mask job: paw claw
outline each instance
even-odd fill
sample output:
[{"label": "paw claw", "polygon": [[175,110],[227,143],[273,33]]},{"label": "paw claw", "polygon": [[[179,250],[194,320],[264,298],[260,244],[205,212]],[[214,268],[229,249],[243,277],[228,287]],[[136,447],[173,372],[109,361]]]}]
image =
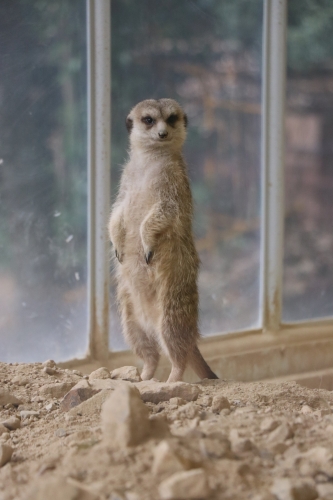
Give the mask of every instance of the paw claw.
[{"label": "paw claw", "polygon": [[122,257],[116,249],[115,250],[115,255],[117,259],[121,264],[122,261]]},{"label": "paw claw", "polygon": [[153,256],[153,252],[151,251],[149,251],[148,254],[145,254],[145,258],[147,265],[150,263]]}]

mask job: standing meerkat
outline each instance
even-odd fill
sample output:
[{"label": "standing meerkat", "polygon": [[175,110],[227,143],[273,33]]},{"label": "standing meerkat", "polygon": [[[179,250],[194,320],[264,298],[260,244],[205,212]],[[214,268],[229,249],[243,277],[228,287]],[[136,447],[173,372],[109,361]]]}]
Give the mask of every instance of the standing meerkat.
[{"label": "standing meerkat", "polygon": [[119,192],[111,213],[109,224],[109,232],[116,256],[117,297],[120,311],[124,336],[134,351],[145,362],[141,376],[143,380],[151,379],[157,367],[161,349],[167,355],[173,367],[167,382],[181,381],[187,362],[200,378],[217,378],[203,358],[197,346],[199,337],[198,322],[198,292],[197,283],[199,260],[194,244],[192,229],[193,206],[187,170],[181,151],[186,137],[187,117],[178,103],[171,99],[149,99],[141,102],[133,108],[127,118],[126,123],[130,138],[130,158],[123,170]]}]

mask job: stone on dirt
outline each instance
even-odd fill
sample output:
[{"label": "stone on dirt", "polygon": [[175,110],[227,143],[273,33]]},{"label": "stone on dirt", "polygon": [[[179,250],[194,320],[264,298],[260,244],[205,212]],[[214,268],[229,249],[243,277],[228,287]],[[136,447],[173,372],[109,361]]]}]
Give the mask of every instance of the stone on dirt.
[{"label": "stone on dirt", "polygon": [[107,442],[111,445],[122,447],[139,445],[147,436],[150,432],[149,410],[141,400],[139,391],[133,386],[126,382],[122,382],[117,389],[115,389],[103,405],[101,415],[102,429]]},{"label": "stone on dirt", "polygon": [[170,397],[169,403],[173,405],[180,406],[184,405],[188,402],[183,399],[179,397],[172,397],[171,399]]},{"label": "stone on dirt", "polygon": [[141,397],[144,402],[150,402],[156,404],[163,401],[168,401],[174,397],[179,397],[187,401],[195,401],[201,392],[201,389],[196,385],[183,382],[167,383],[151,381],[143,381],[135,384],[140,391]]},{"label": "stone on dirt", "polygon": [[271,432],[267,438],[268,443],[269,442],[282,442],[292,437],[293,435],[292,429],[290,427],[288,423],[284,422],[282,424],[277,427]]},{"label": "stone on dirt", "polygon": [[8,433],[8,429],[2,424],[0,424],[0,436],[6,433]]},{"label": "stone on dirt", "polygon": [[80,416],[90,417],[97,414],[101,413],[103,403],[107,400],[111,393],[111,389],[104,389],[99,391],[94,395],[90,398],[78,405],[78,406],[74,407],[68,411],[68,415],[71,416],[82,415]]},{"label": "stone on dirt", "polygon": [[12,404],[16,406],[23,404],[23,401],[16,397],[6,390],[0,388],[0,406],[4,406],[8,404]]},{"label": "stone on dirt", "polygon": [[46,384],[42,386],[39,390],[39,393],[44,396],[48,398],[56,398],[58,399],[63,397],[66,393],[70,391],[75,384],[74,380],[73,382],[66,382],[58,383]]},{"label": "stone on dirt", "polygon": [[152,471],[154,475],[170,475],[176,472],[184,471],[187,468],[181,459],[177,454],[174,447],[168,440],[163,440],[156,446],[153,452],[154,459],[153,460]]},{"label": "stone on dirt", "polygon": [[230,442],[227,438],[219,439],[207,437],[208,438],[201,439],[199,443],[201,453],[204,458],[212,459],[225,458],[231,458],[231,446]]},{"label": "stone on dirt", "polygon": [[260,425],[260,427],[261,431],[266,432],[271,432],[276,429],[279,425],[279,422],[271,417],[267,417],[263,419]]},{"label": "stone on dirt", "polygon": [[10,430],[15,430],[21,427],[21,421],[19,418],[13,417],[11,417],[2,422],[1,423],[3,426]]},{"label": "stone on dirt", "polygon": [[317,490],[319,494],[320,498],[321,498],[324,500],[333,500],[333,484],[331,483],[324,483],[322,484],[318,484],[317,486]]},{"label": "stone on dirt", "polygon": [[42,371],[47,374],[50,375],[56,375],[58,373],[56,369],[49,366],[45,366]]},{"label": "stone on dirt", "polygon": [[83,402],[95,395],[99,391],[94,389],[90,387],[83,388],[74,388],[69,391],[64,397],[60,404],[60,411],[66,412],[75,407],[79,405]]},{"label": "stone on dirt", "polygon": [[4,444],[0,444],[0,467],[4,466],[4,465],[10,461],[14,450],[8,445]]},{"label": "stone on dirt", "polygon": [[315,486],[308,482],[304,481],[293,481],[288,478],[279,478],[274,481],[271,489],[271,493],[273,493],[278,500],[315,500],[318,496],[318,494]]},{"label": "stone on dirt", "polygon": [[54,360],[50,359],[45,361],[42,363],[42,366],[46,367],[55,368],[56,366],[56,364]]},{"label": "stone on dirt", "polygon": [[140,382],[141,380],[140,374],[137,368],[138,367],[130,366],[125,366],[123,367],[114,369],[111,373],[111,378],[114,379],[119,379],[132,382]]},{"label": "stone on dirt", "polygon": [[89,377],[89,381],[91,381],[97,379],[111,379],[110,372],[106,367],[101,367],[90,373]]},{"label": "stone on dirt", "polygon": [[26,377],[19,375],[15,376],[14,376],[11,381],[14,384],[20,386],[24,386],[28,384],[29,384],[30,380]]},{"label": "stone on dirt", "polygon": [[20,413],[21,420],[23,420],[30,417],[39,417],[40,414],[39,411],[25,410],[21,410]]},{"label": "stone on dirt", "polygon": [[214,413],[218,413],[223,409],[230,409],[230,404],[227,398],[221,395],[217,395],[213,397],[212,404],[212,410]]},{"label": "stone on dirt", "polygon": [[43,500],[47,499],[58,500],[97,500],[100,498],[95,494],[74,484],[66,482],[65,478],[46,478],[37,482],[30,491],[25,500]]},{"label": "stone on dirt", "polygon": [[161,483],[159,489],[160,498],[164,500],[179,500],[204,499],[210,494],[206,473],[202,468],[187,471],[175,473]]}]

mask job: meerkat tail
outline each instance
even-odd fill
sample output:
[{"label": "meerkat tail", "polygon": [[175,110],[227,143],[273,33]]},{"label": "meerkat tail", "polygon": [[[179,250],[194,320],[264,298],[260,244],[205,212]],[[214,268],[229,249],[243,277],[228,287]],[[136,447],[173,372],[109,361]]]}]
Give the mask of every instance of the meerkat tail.
[{"label": "meerkat tail", "polygon": [[197,346],[195,346],[190,357],[189,358],[189,363],[192,368],[195,372],[200,378],[201,379],[207,378],[208,379],[218,379],[217,375],[214,373],[204,359]]}]

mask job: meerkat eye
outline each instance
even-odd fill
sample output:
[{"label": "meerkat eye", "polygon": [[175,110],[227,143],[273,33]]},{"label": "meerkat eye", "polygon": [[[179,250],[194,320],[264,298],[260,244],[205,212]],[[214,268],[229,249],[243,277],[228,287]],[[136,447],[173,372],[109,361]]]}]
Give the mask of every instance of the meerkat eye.
[{"label": "meerkat eye", "polygon": [[172,114],[167,118],[166,122],[171,126],[174,126],[175,124],[178,120],[178,115],[174,114]]},{"label": "meerkat eye", "polygon": [[154,123],[154,119],[150,116],[146,116],[142,118],[142,122],[148,125],[152,125]]}]

